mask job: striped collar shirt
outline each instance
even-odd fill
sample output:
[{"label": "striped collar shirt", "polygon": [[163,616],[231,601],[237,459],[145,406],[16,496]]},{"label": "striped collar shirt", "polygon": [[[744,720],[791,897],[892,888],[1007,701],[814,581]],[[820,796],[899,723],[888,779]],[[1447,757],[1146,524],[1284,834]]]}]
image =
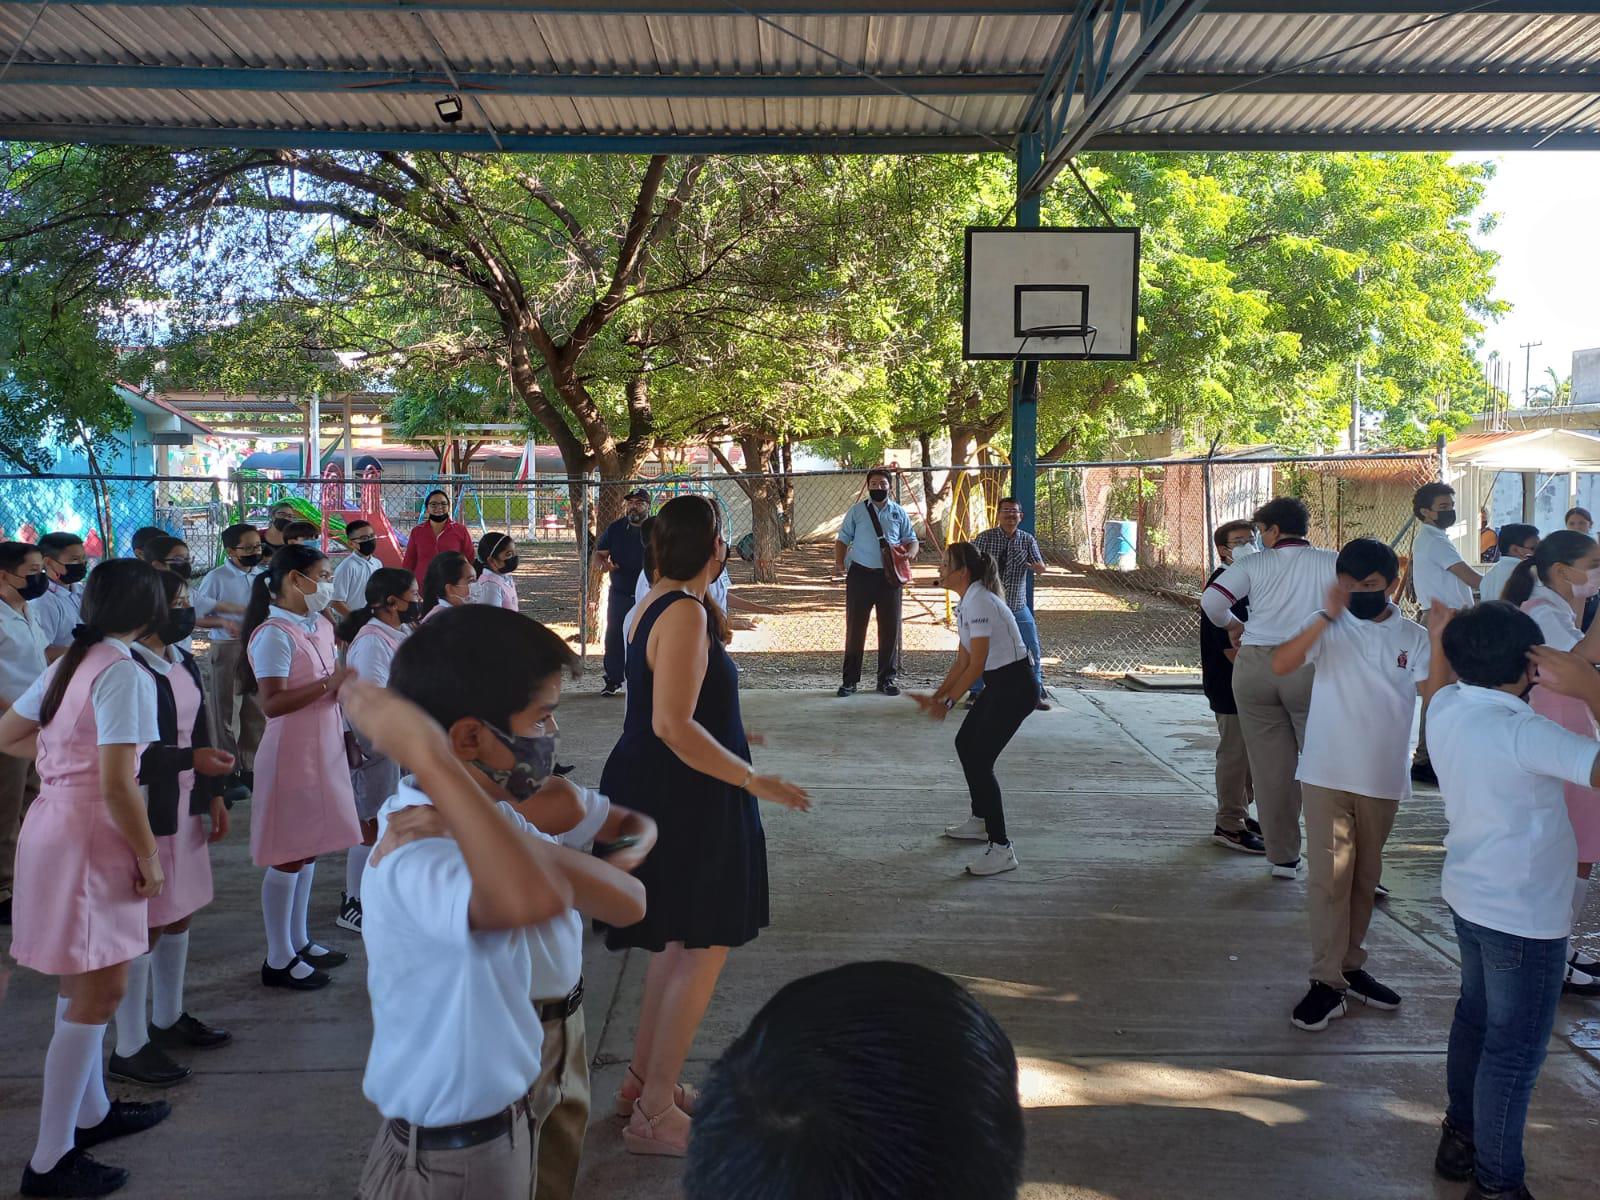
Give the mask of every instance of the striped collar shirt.
[{"label": "striped collar shirt", "polygon": [[1011,538],[1001,529],[997,527],[980,532],[973,540],[974,546],[996,560],[1008,605],[1014,612],[1026,607],[1028,595],[1026,578],[1029,564],[1043,561],[1039,544],[1033,535],[1020,529]]},{"label": "striped collar shirt", "polygon": [[1335,581],[1337,553],[1311,546],[1303,539],[1282,539],[1275,547],[1237,560],[1210,583],[1202,598],[1202,607],[1214,624],[1229,625],[1231,606],[1248,597],[1250,606],[1242,641],[1242,645],[1275,647],[1293,638],[1324,604],[1328,591]]}]

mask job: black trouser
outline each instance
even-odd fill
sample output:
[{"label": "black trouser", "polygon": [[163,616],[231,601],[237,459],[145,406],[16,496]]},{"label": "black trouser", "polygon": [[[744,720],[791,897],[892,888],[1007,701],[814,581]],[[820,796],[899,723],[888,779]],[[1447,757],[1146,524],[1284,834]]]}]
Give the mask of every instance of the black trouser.
[{"label": "black trouser", "polygon": [[633,605],[631,590],[621,596],[614,590],[608,603],[604,642],[603,671],[606,686],[623,686],[626,674],[626,657],[625,620]]},{"label": "black trouser", "polygon": [[993,770],[998,758],[1028,715],[1034,712],[1038,697],[1030,659],[1024,658],[995,670],[984,671],[984,690],[978,694],[954,741],[970,790],[972,814],[985,821],[990,842],[1000,844],[1008,842],[1000,785]]},{"label": "black trouser", "polygon": [[878,628],[878,684],[880,688],[895,681],[899,665],[899,632],[901,613],[901,589],[890,584],[883,569],[872,569],[851,563],[846,578],[846,644],[843,668],[844,686],[855,687],[861,678],[868,620],[875,608]]}]

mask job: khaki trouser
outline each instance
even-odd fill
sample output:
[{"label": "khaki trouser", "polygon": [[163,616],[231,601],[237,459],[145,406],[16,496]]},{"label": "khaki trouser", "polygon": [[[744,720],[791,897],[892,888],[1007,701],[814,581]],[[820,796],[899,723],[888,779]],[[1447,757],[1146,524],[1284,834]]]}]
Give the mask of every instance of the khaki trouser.
[{"label": "khaki trouser", "polygon": [[1215,759],[1215,781],[1217,797],[1216,826],[1227,832],[1241,832],[1245,827],[1252,796],[1252,783],[1247,748],[1238,714],[1215,714],[1219,738]]},{"label": "khaki trouser", "polygon": [[1303,784],[1308,868],[1308,906],[1313,953],[1310,978],[1342,990],[1346,985],[1345,973],[1363,968],[1367,958],[1363,943],[1369,927],[1382,871],[1382,851],[1396,817],[1399,802]]},{"label": "khaki trouser", "polygon": [[530,1103],[535,1123],[533,1153],[535,1183],[534,1200],[570,1200],[574,1194],[591,1105],[584,1015],[581,1007],[564,1021],[544,1022],[540,1075],[530,1093]]},{"label": "khaki trouser", "polygon": [[10,899],[12,892],[15,858],[21,823],[29,806],[38,794],[39,780],[31,759],[0,754],[0,900]]},{"label": "khaki trouser", "polygon": [[237,760],[236,769],[248,771],[253,769],[254,756],[265,728],[266,720],[260,706],[257,693],[244,693],[239,690],[238,668],[243,646],[237,639],[212,642],[206,657],[209,711],[212,736],[215,748],[234,755]]},{"label": "khaki trouser", "polygon": [[532,1177],[530,1116],[520,1102],[510,1130],[494,1140],[462,1149],[418,1150],[414,1127],[407,1137],[398,1136],[391,1121],[384,1121],[373,1143],[358,1185],[357,1200],[527,1200],[531,1193]]},{"label": "khaki trouser", "polygon": [[1234,663],[1233,688],[1247,749],[1257,811],[1267,857],[1274,864],[1291,864],[1300,858],[1301,842],[1300,825],[1301,793],[1295,777],[1309,709],[1314,669],[1308,664],[1281,678],[1273,673],[1270,662],[1274,647],[1242,646]]}]

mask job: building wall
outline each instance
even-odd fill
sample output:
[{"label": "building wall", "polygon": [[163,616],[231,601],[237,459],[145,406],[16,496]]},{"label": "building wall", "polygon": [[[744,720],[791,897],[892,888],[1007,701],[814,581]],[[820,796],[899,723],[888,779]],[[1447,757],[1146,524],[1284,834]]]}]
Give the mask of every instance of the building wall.
[{"label": "building wall", "polygon": [[1574,351],[1572,363],[1572,389],[1571,404],[1600,404],[1600,347]]}]

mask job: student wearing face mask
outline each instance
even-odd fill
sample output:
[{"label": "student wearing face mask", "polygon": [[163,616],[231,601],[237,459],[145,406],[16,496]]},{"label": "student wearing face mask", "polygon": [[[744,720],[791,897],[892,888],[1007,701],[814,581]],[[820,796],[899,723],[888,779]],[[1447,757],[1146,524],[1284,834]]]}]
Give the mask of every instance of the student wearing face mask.
[{"label": "student wearing face mask", "polygon": [[518,558],[514,544],[509,535],[503,532],[488,532],[480,538],[477,546],[478,602],[489,604],[512,611],[518,611],[518,599],[515,584],[511,577],[518,567]]},{"label": "student wearing face mask", "polygon": [[[1501,597],[1518,606],[1536,621],[1547,646],[1574,653],[1590,663],[1600,663],[1600,627],[1583,634],[1578,623],[1585,601],[1600,592],[1600,546],[1587,534],[1561,529],[1543,540],[1538,549],[1515,569]],[[1594,863],[1600,859],[1600,792],[1571,782],[1565,788],[1569,818],[1577,841],[1577,866],[1571,905],[1572,922],[1576,923],[1584,910]],[[1593,739],[1600,731],[1585,702],[1539,685],[1530,696],[1534,711],[1572,732]],[[1563,986],[1571,994],[1600,995],[1600,961],[1573,948]]]},{"label": "student wearing face mask", "polygon": [[1509,523],[1499,529],[1497,537],[1499,556],[1482,578],[1479,590],[1480,601],[1487,602],[1500,599],[1512,572],[1522,560],[1531,556],[1537,549],[1541,539],[1538,527],[1529,524]]},{"label": "student wearing face mask", "polygon": [[[1413,511],[1418,527],[1413,541],[1411,572],[1413,590],[1420,608],[1427,609],[1438,603],[1455,611],[1469,607],[1483,579],[1478,572],[1466,565],[1449,532],[1458,520],[1454,490],[1443,482],[1434,482],[1421,486],[1413,495]],[[1424,706],[1412,768],[1413,780],[1430,783],[1437,782],[1428,757],[1426,731],[1426,710]]]},{"label": "student wearing face mask", "polygon": [[424,500],[425,519],[412,530],[406,545],[401,565],[420,579],[425,580],[434,558],[441,553],[453,551],[469,560],[474,556],[474,547],[470,533],[466,527],[450,519],[450,503],[448,495],[443,490],[435,489],[428,493]]},{"label": "student wearing face mask", "polygon": [[309,546],[287,546],[275,553],[267,571],[256,579],[241,636],[248,650],[240,666],[243,690],[259,692],[268,724],[258,752],[251,818],[251,852],[255,864],[266,869],[261,893],[268,953],[261,969],[262,985],[303,991],[320,989],[332,981],[326,970],[346,962],[348,956],[313,942],[307,925],[315,858],[360,844],[361,832],[355,809],[338,694],[349,670],[337,664],[334,627],[323,614],[333,599],[332,569],[323,553]]},{"label": "student wearing face mask", "polygon": [[168,531],[160,527],[152,526],[140,527],[133,533],[129,541],[129,547],[132,557],[149,562],[148,546],[156,539],[169,536]]},{"label": "student wearing face mask", "polygon": [[368,521],[356,520],[346,526],[345,541],[352,551],[339,562],[334,573],[334,600],[329,609],[330,615],[337,623],[365,607],[367,583],[383,565],[376,555],[377,543],[376,531]]},{"label": "student wearing face mask", "polygon": [[169,572],[160,577],[170,606],[165,623],[132,645],[135,661],[148,672],[155,686],[158,737],[140,755],[139,781],[146,793],[148,815],[165,878],[163,889],[149,904],[150,950],[128,964],[128,985],[116,1012],[116,1046],[109,1065],[110,1077],[153,1087],[171,1086],[189,1077],[191,1069],[172,1060],[167,1050],[215,1049],[232,1041],[230,1032],[210,1026],[184,1011],[183,994],[192,917],[214,898],[208,846],[226,836],[230,821],[219,783],[233,768],[232,756],[212,748],[198,664],[180,645],[194,627],[188,584]]},{"label": "student wearing face mask", "polygon": [[642,529],[649,516],[650,494],[639,487],[624,496],[624,515],[608,525],[597,541],[593,561],[596,568],[609,573],[603,668],[602,696],[620,695],[626,683],[626,631],[636,585],[644,567],[645,547]]},{"label": "student wearing face mask", "polygon": [[477,577],[471,562],[464,556],[453,551],[445,551],[432,559],[422,585],[422,619],[427,620],[439,612],[471,603],[475,596]]},{"label": "student wearing face mask", "polygon": [[47,658],[52,661],[64,653],[72,638],[72,630],[79,621],[82,584],[88,569],[83,539],[73,532],[51,532],[40,538],[37,544],[49,582],[47,593],[29,602],[47,638]]},{"label": "student wearing face mask", "polygon": [[281,501],[272,506],[267,523],[262,529],[261,533],[265,554],[268,558],[285,544],[283,533],[292,524],[300,519],[298,511],[291,504]]},{"label": "student wearing face mask", "polygon": [[[336,638],[346,646],[345,665],[362,679],[380,687],[387,687],[394,654],[421,618],[421,596],[415,577],[403,568],[379,568],[366,581],[363,603],[339,624]],[[357,816],[361,823],[362,841],[347,851],[345,884],[336,925],[355,933],[362,932],[361,882],[371,847],[376,843],[378,810],[398,788],[400,765],[380,752],[357,730],[355,736],[362,752],[362,761],[350,771]]]},{"label": "student wearing face mask", "polygon": [[868,622],[875,614],[878,628],[877,692],[890,696],[900,695],[896,680],[898,672],[902,587],[889,579],[886,560],[894,547],[904,549],[913,563],[920,551],[913,524],[905,509],[890,499],[891,476],[881,468],[867,473],[867,496],[846,512],[835,540],[833,581],[845,583],[846,639],[841,684],[836,695],[842,698],[855,694],[862,672]]},{"label": "student wearing face mask", "polygon": [[[243,649],[235,628],[222,627],[211,630],[209,651],[205,657],[208,709],[213,724],[212,743],[218,749],[235,757],[235,773],[225,787],[230,804],[249,798],[256,751],[266,724],[257,696],[239,690],[239,664]],[[253,525],[241,523],[227,527],[221,533],[224,561],[208,572],[191,591],[198,605],[237,607],[242,612],[248,607],[253,581],[264,570],[262,534]]]},{"label": "student wearing face mask", "polygon": [[[191,581],[193,570],[191,551],[186,542],[176,537],[165,536],[149,542],[146,552],[147,560],[158,571],[172,573],[185,582]],[[196,617],[195,628],[225,632],[231,636],[237,633],[239,621],[245,611],[244,607],[231,602],[196,593],[193,598]],[[192,639],[186,638],[182,647],[185,652],[192,652]]]},{"label": "student wearing face mask", "polygon": [[[1217,808],[1212,839],[1218,844],[1235,851],[1259,855],[1266,854],[1258,823],[1249,816],[1252,792],[1248,754],[1233,692],[1233,664],[1238,654],[1226,631],[1202,615],[1199,621],[1202,686],[1217,725],[1219,740],[1214,762]],[[1220,565],[1206,582],[1214,583],[1228,567],[1256,551],[1254,524],[1241,519],[1219,526],[1212,535]],[[1231,606],[1231,615],[1241,623],[1249,620],[1248,597]]]},{"label": "student wearing face mask", "polygon": [[1430,681],[1430,639],[1425,628],[1402,617],[1388,595],[1400,573],[1397,555],[1380,541],[1364,537],[1348,543],[1337,556],[1337,576],[1324,605],[1302,632],[1273,651],[1272,669],[1281,676],[1315,663],[1310,710],[1297,775],[1303,794],[1309,879],[1307,901],[1311,933],[1310,990],[1292,1012],[1292,1024],[1305,1031],[1319,1031],[1346,1013],[1347,996],[1382,1011],[1397,1009],[1402,997],[1367,973],[1364,943],[1381,878],[1382,854],[1400,803],[1411,795],[1408,761],[1410,731],[1419,689],[1425,700],[1444,680]]},{"label": "student wearing face mask", "polygon": [[[36,547],[22,542],[0,542],[0,714],[11,707],[47,669],[47,636],[30,602],[44,595],[49,583],[41,555]],[[13,869],[18,836],[24,813],[39,790],[31,756],[0,753],[0,924],[10,924]]]}]

